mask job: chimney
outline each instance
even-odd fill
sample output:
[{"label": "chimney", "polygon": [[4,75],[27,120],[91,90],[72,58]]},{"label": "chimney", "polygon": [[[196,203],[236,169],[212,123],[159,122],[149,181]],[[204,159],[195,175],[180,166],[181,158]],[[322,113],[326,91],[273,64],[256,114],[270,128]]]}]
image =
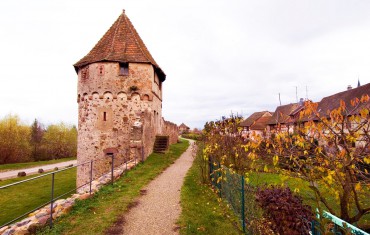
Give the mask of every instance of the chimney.
[{"label": "chimney", "polygon": [[304,98],[300,98],[299,104],[302,105],[304,104]]},{"label": "chimney", "polygon": [[347,90],[351,90],[352,88],[351,84],[350,86],[349,84],[347,87]]}]

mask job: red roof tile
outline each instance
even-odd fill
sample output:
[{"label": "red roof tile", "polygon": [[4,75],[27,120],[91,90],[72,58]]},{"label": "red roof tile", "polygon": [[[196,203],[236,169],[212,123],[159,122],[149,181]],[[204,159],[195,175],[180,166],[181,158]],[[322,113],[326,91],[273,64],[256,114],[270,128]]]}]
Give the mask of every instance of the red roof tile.
[{"label": "red roof tile", "polygon": [[[260,112],[256,112],[251,115],[246,119],[242,122],[241,122],[240,126],[247,127],[249,127],[256,123],[259,119],[263,118],[263,115],[267,113],[271,114],[271,112],[267,111],[262,111]],[[269,119],[271,115],[268,115],[267,118]]]},{"label": "red roof tile", "polygon": [[286,105],[279,106],[277,107],[273,115],[269,120],[267,124],[270,125],[282,124],[287,123],[290,121],[290,116],[288,116],[300,106],[300,104],[298,103],[295,103]]},{"label": "red roof tile", "polygon": [[268,116],[264,116],[257,120],[250,128],[252,130],[265,130],[267,126],[268,121],[269,121],[271,117],[270,115]]},{"label": "red roof tile", "polygon": [[247,127],[251,126],[255,121],[262,117],[265,112],[266,111],[261,111],[263,112],[256,112],[251,115],[246,119],[242,122],[241,122],[240,126]]},{"label": "red roof tile", "polygon": [[153,58],[142,40],[124,11],[115,22],[99,41],[89,53],[74,65],[76,71],[86,65],[96,62],[106,61],[128,63],[128,62],[145,63],[149,63],[153,65],[161,81],[164,81],[166,76]]},{"label": "red roof tile", "polygon": [[369,95],[370,97],[370,83],[369,83],[362,86],[348,90],[329,96],[325,97],[319,102],[317,110],[318,110],[321,116],[326,116],[328,112],[338,108],[340,105],[340,101],[344,101],[345,102],[348,114],[354,114],[358,113],[361,109],[365,108],[369,108],[369,102],[360,105],[354,108],[351,104],[351,100],[355,99],[356,98],[360,99],[364,95]]}]

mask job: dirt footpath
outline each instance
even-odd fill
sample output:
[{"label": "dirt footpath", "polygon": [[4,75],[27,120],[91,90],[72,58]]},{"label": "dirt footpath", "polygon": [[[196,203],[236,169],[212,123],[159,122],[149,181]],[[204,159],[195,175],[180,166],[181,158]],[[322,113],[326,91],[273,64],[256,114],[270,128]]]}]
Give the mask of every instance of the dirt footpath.
[{"label": "dirt footpath", "polygon": [[176,223],[181,212],[180,201],[180,193],[184,178],[193,161],[193,154],[192,150],[193,140],[187,151],[183,153],[179,159],[156,178],[142,191],[143,196],[140,197],[136,206],[131,209],[124,218],[123,226],[122,230],[124,234],[137,235],[158,234],[162,235],[166,234],[178,234],[178,229],[175,223]]}]

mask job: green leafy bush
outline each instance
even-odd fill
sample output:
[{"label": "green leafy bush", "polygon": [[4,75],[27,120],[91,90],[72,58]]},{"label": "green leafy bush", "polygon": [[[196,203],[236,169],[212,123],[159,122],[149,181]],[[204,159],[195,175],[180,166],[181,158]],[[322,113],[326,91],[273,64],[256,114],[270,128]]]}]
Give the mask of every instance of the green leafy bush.
[{"label": "green leafy bush", "polygon": [[182,137],[188,139],[198,140],[202,140],[202,135],[200,134],[190,133],[186,133],[188,134],[182,134]]}]

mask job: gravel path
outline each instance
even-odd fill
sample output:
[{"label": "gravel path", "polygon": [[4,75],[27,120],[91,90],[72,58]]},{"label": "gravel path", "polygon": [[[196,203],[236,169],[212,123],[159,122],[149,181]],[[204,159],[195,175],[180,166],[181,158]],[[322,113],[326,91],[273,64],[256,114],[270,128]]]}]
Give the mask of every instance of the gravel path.
[{"label": "gravel path", "polygon": [[180,199],[180,193],[184,178],[193,161],[192,146],[194,141],[190,141],[191,145],[175,162],[160,175],[156,178],[142,191],[144,195],[138,199],[138,205],[132,208],[127,214],[124,219],[123,230],[123,234],[137,235],[146,234],[152,235],[157,234],[163,235],[172,234],[179,234],[177,226],[175,224],[181,212]]},{"label": "gravel path", "polygon": [[48,165],[44,165],[30,168],[13,170],[9,171],[0,172],[0,179],[6,179],[13,178],[17,177],[18,173],[19,172],[24,171],[28,175],[35,174],[39,172],[37,171],[41,168],[45,171],[53,170],[56,167],[60,168],[68,166],[72,164],[75,165],[77,164],[77,160],[72,160],[70,161],[62,162]]}]

